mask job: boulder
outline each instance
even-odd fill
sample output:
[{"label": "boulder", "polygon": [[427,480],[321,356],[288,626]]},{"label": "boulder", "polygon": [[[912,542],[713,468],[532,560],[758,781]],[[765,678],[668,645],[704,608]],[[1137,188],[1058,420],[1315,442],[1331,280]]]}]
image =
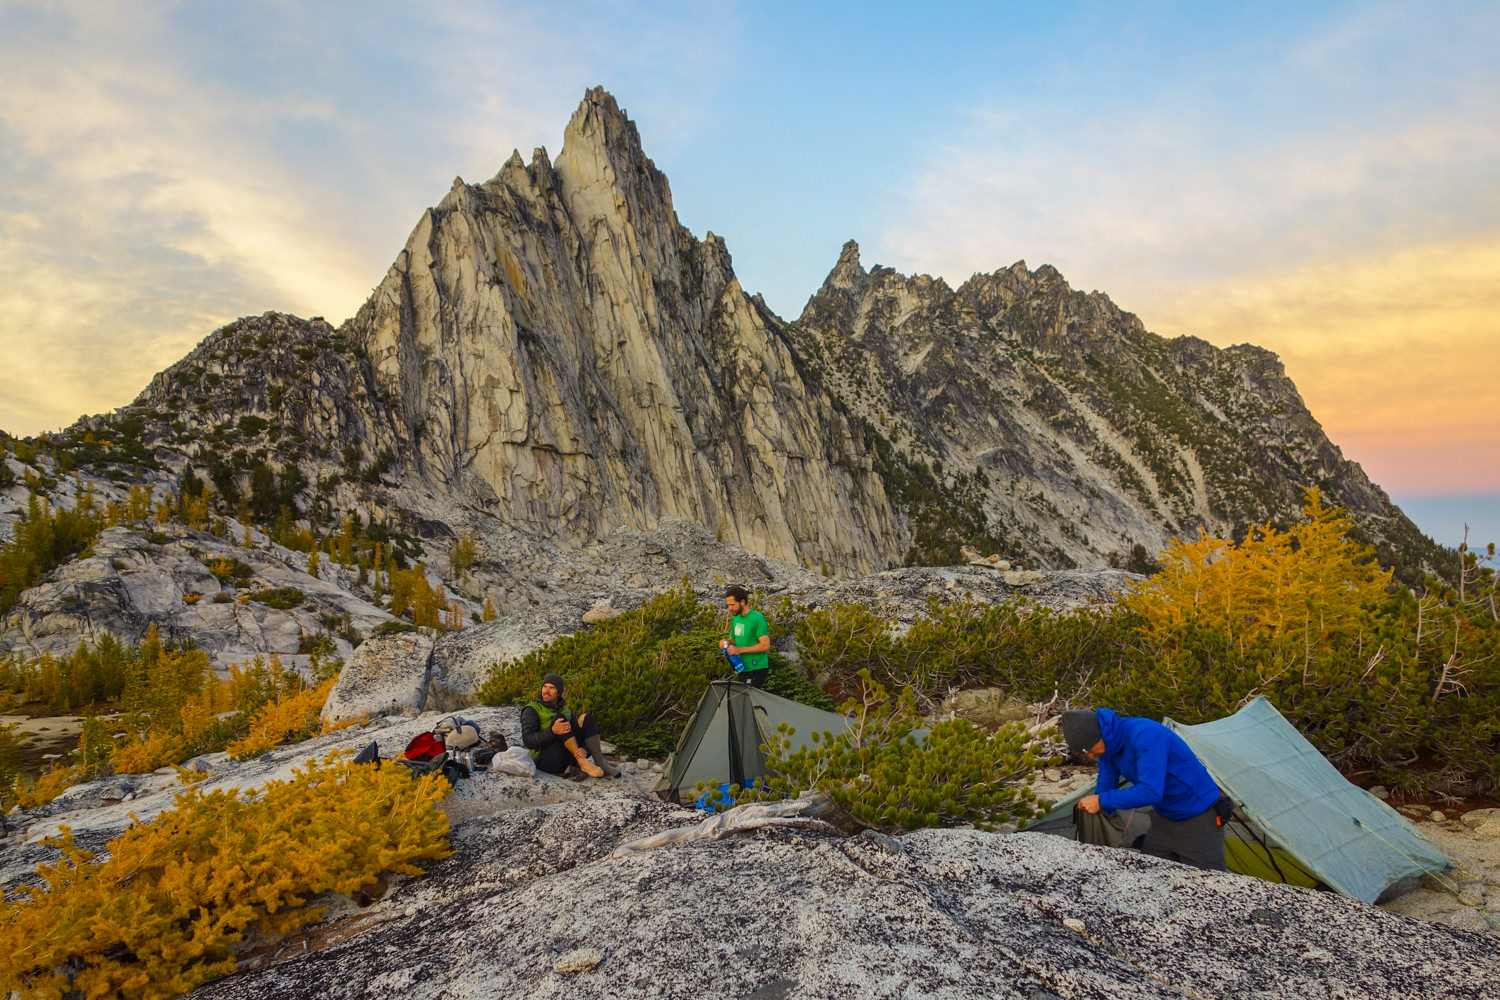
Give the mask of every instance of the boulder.
[{"label": "boulder", "polygon": [[1500,808],[1482,808],[1468,811],[1461,816],[1461,821],[1464,826],[1485,836],[1500,839]]},{"label": "boulder", "polygon": [[562,636],[578,631],[583,621],[576,603],[560,601],[446,634],[438,639],[433,649],[426,707],[438,711],[452,711],[474,702],[475,693],[495,665],[518,659]]},{"label": "boulder", "polygon": [[957,691],[942,703],[942,711],[958,718],[962,718],[984,728],[993,728],[1011,722],[1030,720],[1030,713],[1025,703],[1016,699],[1002,688],[977,688]]},{"label": "boulder", "polygon": [[621,612],[615,609],[606,602],[600,602],[583,614],[582,619],[585,624],[595,624],[605,621],[611,620],[620,616]]},{"label": "boulder", "polygon": [[426,708],[433,640],[423,632],[413,631],[372,637],[356,648],[341,672],[323,708],[322,719],[329,725],[383,715],[416,715]]}]

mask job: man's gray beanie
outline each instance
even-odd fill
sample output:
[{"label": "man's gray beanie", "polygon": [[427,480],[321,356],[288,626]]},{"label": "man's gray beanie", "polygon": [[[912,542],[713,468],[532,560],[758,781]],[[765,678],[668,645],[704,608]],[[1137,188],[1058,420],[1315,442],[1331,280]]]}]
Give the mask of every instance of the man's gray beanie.
[{"label": "man's gray beanie", "polygon": [[1061,715],[1060,728],[1065,741],[1072,752],[1081,755],[1096,745],[1103,738],[1095,711],[1089,710],[1068,710]]}]

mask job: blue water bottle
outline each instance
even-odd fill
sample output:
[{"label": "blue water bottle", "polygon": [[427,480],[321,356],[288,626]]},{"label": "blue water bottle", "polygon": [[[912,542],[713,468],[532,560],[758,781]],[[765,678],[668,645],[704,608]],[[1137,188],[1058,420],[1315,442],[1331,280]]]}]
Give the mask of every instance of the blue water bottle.
[{"label": "blue water bottle", "polygon": [[739,655],[729,653],[726,647],[723,651],[727,659],[737,674],[742,673],[744,669],[744,661]]}]

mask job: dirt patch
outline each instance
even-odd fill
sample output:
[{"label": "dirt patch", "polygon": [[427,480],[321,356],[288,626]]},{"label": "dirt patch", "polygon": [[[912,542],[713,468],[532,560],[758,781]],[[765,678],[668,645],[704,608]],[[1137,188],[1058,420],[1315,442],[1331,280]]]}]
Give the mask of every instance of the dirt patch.
[{"label": "dirt patch", "polygon": [[1440,876],[1424,877],[1421,886],[1381,905],[1384,909],[1418,918],[1474,930],[1483,930],[1500,935],[1500,818],[1472,826],[1463,822],[1464,813],[1444,811],[1443,821],[1428,819],[1415,821],[1416,828],[1456,865],[1455,869]]}]

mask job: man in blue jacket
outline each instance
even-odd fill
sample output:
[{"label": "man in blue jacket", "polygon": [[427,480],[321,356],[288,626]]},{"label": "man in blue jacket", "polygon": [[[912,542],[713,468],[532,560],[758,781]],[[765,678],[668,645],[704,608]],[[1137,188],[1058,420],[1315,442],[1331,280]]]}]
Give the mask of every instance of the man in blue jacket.
[{"label": "man in blue jacket", "polygon": [[[1120,716],[1106,707],[1095,711],[1075,710],[1063,713],[1060,728],[1070,749],[1097,761],[1096,793],[1079,801],[1080,808],[1089,813],[1151,807],[1155,812],[1141,847],[1146,853],[1210,870],[1227,870],[1219,801],[1223,795],[1210,775],[1181,737],[1158,722],[1143,718]],[[1119,787],[1122,778],[1130,787]]]}]

